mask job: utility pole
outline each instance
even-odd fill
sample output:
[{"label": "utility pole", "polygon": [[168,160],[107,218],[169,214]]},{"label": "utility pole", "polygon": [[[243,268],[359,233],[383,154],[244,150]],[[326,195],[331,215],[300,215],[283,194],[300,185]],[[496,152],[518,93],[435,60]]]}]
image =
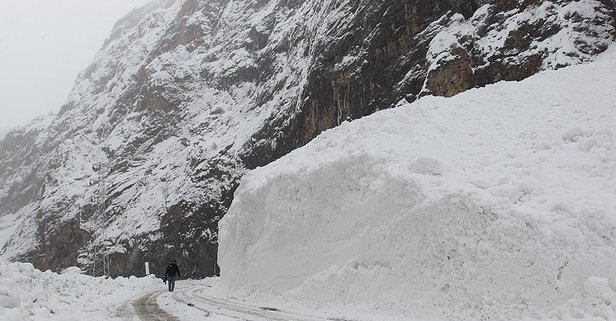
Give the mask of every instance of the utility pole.
[{"label": "utility pole", "polygon": [[94,218],[94,231],[93,235],[98,234],[98,238],[99,242],[96,242],[96,237],[92,246],[92,264],[90,270],[90,274],[95,277],[102,276],[110,277],[110,261],[109,254],[106,250],[104,242],[106,238],[106,221],[105,217],[108,186],[107,185],[107,176],[110,170],[108,164],[99,163],[93,166],[93,170],[98,173],[98,178],[95,182],[96,186],[96,208]]}]

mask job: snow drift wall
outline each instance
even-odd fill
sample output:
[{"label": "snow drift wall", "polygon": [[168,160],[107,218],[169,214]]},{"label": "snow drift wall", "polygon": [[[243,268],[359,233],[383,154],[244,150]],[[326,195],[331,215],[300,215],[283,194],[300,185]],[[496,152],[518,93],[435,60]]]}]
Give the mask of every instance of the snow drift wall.
[{"label": "snow drift wall", "polygon": [[397,309],[412,317],[425,317],[434,311],[463,319],[513,319],[524,316],[564,318],[572,316],[615,317],[616,255],[616,100],[612,70],[616,70],[616,52],[611,50],[599,62],[541,74],[519,83],[502,83],[449,98],[426,97],[415,103],[379,113],[323,133],[310,144],[265,167],[255,170],[244,177],[228,214],[220,222],[219,262],[223,280],[230,286],[290,294],[319,301],[331,301]]}]

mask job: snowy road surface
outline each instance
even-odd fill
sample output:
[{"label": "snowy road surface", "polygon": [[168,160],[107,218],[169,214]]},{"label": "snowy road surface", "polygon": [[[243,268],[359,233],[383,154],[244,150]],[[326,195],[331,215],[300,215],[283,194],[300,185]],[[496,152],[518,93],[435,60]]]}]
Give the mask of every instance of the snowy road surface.
[{"label": "snowy road surface", "polygon": [[178,319],[161,309],[157,302],[157,298],[165,292],[162,291],[149,293],[129,303],[120,306],[117,310],[117,316],[124,320],[130,320],[132,321],[137,320],[160,321],[176,321]]},{"label": "snowy road surface", "polygon": [[334,321],[338,320],[353,321],[374,320],[375,315],[369,316],[364,314],[360,316],[356,310],[346,313],[326,311],[317,306],[276,297],[257,297],[251,293],[241,294],[227,292],[222,288],[208,284],[202,281],[184,281],[178,283],[176,290],[172,294],[161,287],[160,291],[149,293],[118,309],[118,316],[125,320],[153,320],[157,321],[168,320],[180,320],[184,321],[201,320],[224,321],[242,320],[249,321]]},{"label": "snowy road surface", "polygon": [[137,316],[143,320],[163,321],[172,320],[177,320],[176,318],[168,314],[159,307],[157,303],[157,297],[164,292],[155,292],[144,296],[134,302],[133,306]]},{"label": "snowy road surface", "polygon": [[122,316],[132,320],[136,317],[141,320],[201,320],[205,318],[213,320],[245,320],[250,321],[254,320],[301,321],[336,320],[336,318],[326,318],[297,314],[290,311],[284,311],[274,307],[262,306],[256,306],[238,299],[217,297],[211,293],[211,286],[193,283],[189,286],[179,289],[172,293],[162,290],[158,292],[150,293],[132,302],[134,314],[126,314]]}]

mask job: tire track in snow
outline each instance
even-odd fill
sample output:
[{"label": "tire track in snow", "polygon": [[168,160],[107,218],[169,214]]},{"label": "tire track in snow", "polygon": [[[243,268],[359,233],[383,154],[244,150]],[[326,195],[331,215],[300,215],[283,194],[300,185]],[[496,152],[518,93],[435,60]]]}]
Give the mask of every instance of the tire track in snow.
[{"label": "tire track in snow", "polygon": [[165,292],[160,291],[158,292],[150,293],[136,300],[133,304],[134,309],[139,319],[146,321],[179,321],[178,319],[171,315],[166,312],[159,307],[157,301],[158,296]]},{"label": "tire track in snow", "polygon": [[[205,313],[205,318],[215,315],[223,316],[243,321],[336,321],[340,320],[351,321],[351,320],[336,318],[329,318],[314,316],[303,315],[270,307],[261,307],[244,304],[240,302],[215,297],[207,294],[207,286],[191,286],[181,289],[177,289],[169,298],[185,307],[187,306]],[[126,320],[134,320],[135,316],[141,320],[146,321],[179,321],[179,319],[163,309],[157,302],[159,296],[168,292],[164,291],[157,291],[143,296],[132,302],[132,311],[128,311],[128,307],[131,305],[122,307],[118,310],[119,316]]]},{"label": "tire track in snow", "polygon": [[192,303],[194,308],[214,314],[241,320],[254,321],[325,321],[334,320],[319,317],[302,315],[267,307],[258,307],[246,305],[236,302],[229,301],[206,295],[205,292],[206,287],[191,287],[178,291],[174,297],[178,302],[187,303]]},{"label": "tire track in snow", "polygon": [[[176,293],[173,297],[174,300],[178,302],[186,305],[190,307],[201,311],[205,313],[205,317],[209,317],[211,316],[211,312],[210,311],[198,306],[195,306],[194,303],[190,302],[187,300],[183,298],[180,298]],[[188,291],[189,290],[185,290],[181,291],[175,291],[177,292],[184,293]]]}]

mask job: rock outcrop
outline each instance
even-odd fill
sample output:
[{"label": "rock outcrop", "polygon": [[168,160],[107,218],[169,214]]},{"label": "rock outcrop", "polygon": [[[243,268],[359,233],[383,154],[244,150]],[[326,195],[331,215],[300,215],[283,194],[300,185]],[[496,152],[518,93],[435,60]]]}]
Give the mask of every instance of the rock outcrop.
[{"label": "rock outcrop", "polygon": [[43,126],[33,126],[10,132],[0,143],[0,216],[5,230],[15,229],[3,249],[3,255],[15,260],[32,261],[39,269],[57,269],[76,264],[85,267],[91,265],[96,251],[109,255],[112,275],[143,274],[143,261],[149,261],[153,272],[160,274],[171,257],[179,260],[189,278],[216,274],[217,222],[227,211],[240,178],[246,171],[268,163],[307,143],[321,132],[340,124],[424,95],[451,96],[465,90],[503,80],[520,80],[539,71],[590,61],[614,40],[615,2],[608,0],[553,1],[447,0],[432,1],[220,0],[162,0],[142,7],[119,21],[92,64],[80,75],[68,99],[57,116]]}]

